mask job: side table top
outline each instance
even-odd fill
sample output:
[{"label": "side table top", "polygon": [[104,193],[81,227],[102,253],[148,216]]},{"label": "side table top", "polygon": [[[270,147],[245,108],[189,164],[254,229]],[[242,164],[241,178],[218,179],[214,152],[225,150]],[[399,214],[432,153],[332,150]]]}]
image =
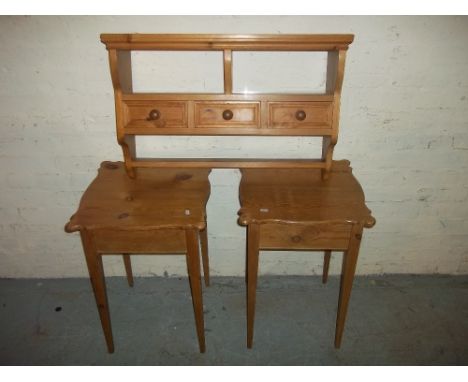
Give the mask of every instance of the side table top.
[{"label": "side table top", "polygon": [[240,187],[240,197],[239,224],[246,225],[254,221],[258,223],[267,222],[282,222],[295,223],[310,222],[361,222],[365,227],[370,228],[375,224],[375,220],[371,215],[371,211],[366,207],[364,193],[359,183],[353,175],[348,161],[333,161],[332,170],[328,180],[322,180],[320,170],[314,169],[243,169]]},{"label": "side table top", "polygon": [[202,230],[205,226],[205,207],[210,194],[209,169],[160,169],[144,168],[138,169],[136,178],[132,179],[127,176],[123,162],[102,162],[97,176],[82,196],[78,210],[70,219],[65,228],[66,232],[71,232],[88,229],[104,228],[126,230],[135,230],[195,226]]}]

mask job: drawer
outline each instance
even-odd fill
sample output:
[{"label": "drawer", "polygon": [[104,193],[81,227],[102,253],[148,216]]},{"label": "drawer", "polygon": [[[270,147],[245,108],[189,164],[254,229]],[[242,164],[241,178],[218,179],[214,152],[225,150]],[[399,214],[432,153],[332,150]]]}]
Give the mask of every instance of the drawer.
[{"label": "drawer", "polygon": [[252,128],[259,127],[259,103],[235,102],[237,103],[227,102],[195,102],[195,127],[245,127]]},{"label": "drawer", "polygon": [[332,102],[269,102],[269,128],[307,128],[331,126],[332,116]]},{"label": "drawer", "polygon": [[127,127],[142,126],[168,128],[180,128],[187,127],[187,106],[186,102],[180,101],[135,101],[125,101],[126,111],[126,122]]},{"label": "drawer", "polygon": [[186,253],[185,232],[183,229],[168,229],[146,230],[129,230],[107,229],[93,229],[94,244],[100,253],[139,253],[148,254],[155,253],[162,254],[167,253],[171,254],[178,253]]},{"label": "drawer", "polygon": [[347,223],[327,223],[305,224],[264,223],[266,224],[260,224],[260,248],[274,250],[298,249],[321,250],[331,249],[332,250],[347,250],[350,238],[352,225]]}]

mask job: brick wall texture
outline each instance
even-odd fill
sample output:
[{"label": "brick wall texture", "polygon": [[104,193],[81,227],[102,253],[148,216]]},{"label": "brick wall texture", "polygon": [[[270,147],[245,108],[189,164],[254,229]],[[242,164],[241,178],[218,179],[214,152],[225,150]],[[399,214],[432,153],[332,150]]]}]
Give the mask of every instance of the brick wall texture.
[{"label": "brick wall texture", "polygon": [[[97,17],[0,17],[0,277],[75,277],[87,275],[79,235],[64,233],[63,226],[76,208],[82,193],[93,178],[101,160],[122,160],[121,151],[116,142],[113,97],[106,51],[98,39],[101,32],[184,33],[353,33],[357,36],[349,50],[343,91],[340,136],[335,152],[335,159],[349,159],[366,195],[367,203],[377,220],[375,228],[365,231],[357,270],[358,274],[404,273],[468,274],[468,82],[467,17]],[[240,176],[237,170],[218,170],[211,173],[212,191],[208,206],[210,257],[213,275],[242,275],[244,271],[245,230],[236,224],[238,202],[237,189]],[[307,156],[318,151],[318,142],[312,139],[276,139],[218,138],[165,138],[139,141],[139,152],[157,155],[156,150],[166,154],[245,156],[259,153],[266,156]],[[287,274],[320,274],[323,266],[321,253],[261,253],[260,273]],[[134,256],[134,270],[137,275],[186,275],[185,259],[180,256]],[[106,275],[123,275],[122,258],[110,256],[105,259]],[[330,271],[338,274],[341,264],[341,253],[333,253]],[[142,62],[142,74],[155,70]],[[189,78],[177,84],[182,87],[191,85]],[[166,81],[177,80],[166,76]]]}]

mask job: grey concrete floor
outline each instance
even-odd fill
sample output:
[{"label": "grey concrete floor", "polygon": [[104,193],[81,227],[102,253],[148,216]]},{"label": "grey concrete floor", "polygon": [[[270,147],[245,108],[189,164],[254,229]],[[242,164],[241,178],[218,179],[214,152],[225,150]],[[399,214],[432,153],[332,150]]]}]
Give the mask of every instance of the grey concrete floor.
[{"label": "grey concrete floor", "polygon": [[468,276],[394,276],[356,277],[341,350],[333,347],[334,329],[339,277],[331,277],[327,285],[322,285],[319,277],[263,276],[259,277],[254,343],[253,349],[247,349],[245,335],[245,287],[243,278],[213,277],[212,286],[204,289],[205,322],[207,352],[201,355],[198,351],[188,280],[184,278],[136,278],[134,287],[129,289],[124,278],[107,278],[115,347],[115,354],[107,354],[89,279],[0,280],[0,365],[464,365],[468,364]]}]

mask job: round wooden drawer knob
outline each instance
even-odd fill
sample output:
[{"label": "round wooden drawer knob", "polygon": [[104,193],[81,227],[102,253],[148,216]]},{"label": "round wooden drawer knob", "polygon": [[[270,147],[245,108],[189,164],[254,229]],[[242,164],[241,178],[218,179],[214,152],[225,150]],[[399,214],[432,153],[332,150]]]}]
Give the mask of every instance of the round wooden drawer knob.
[{"label": "round wooden drawer knob", "polygon": [[155,109],[154,109],[150,111],[148,116],[148,120],[158,120],[160,118],[160,114],[159,110]]},{"label": "round wooden drawer knob", "polygon": [[301,110],[298,110],[295,115],[296,119],[300,121],[302,121],[306,119],[306,115],[305,111]]},{"label": "round wooden drawer knob", "polygon": [[222,116],[224,120],[228,120],[227,121],[232,119],[233,117],[233,112],[230,110],[225,110],[224,112],[223,110]]}]

